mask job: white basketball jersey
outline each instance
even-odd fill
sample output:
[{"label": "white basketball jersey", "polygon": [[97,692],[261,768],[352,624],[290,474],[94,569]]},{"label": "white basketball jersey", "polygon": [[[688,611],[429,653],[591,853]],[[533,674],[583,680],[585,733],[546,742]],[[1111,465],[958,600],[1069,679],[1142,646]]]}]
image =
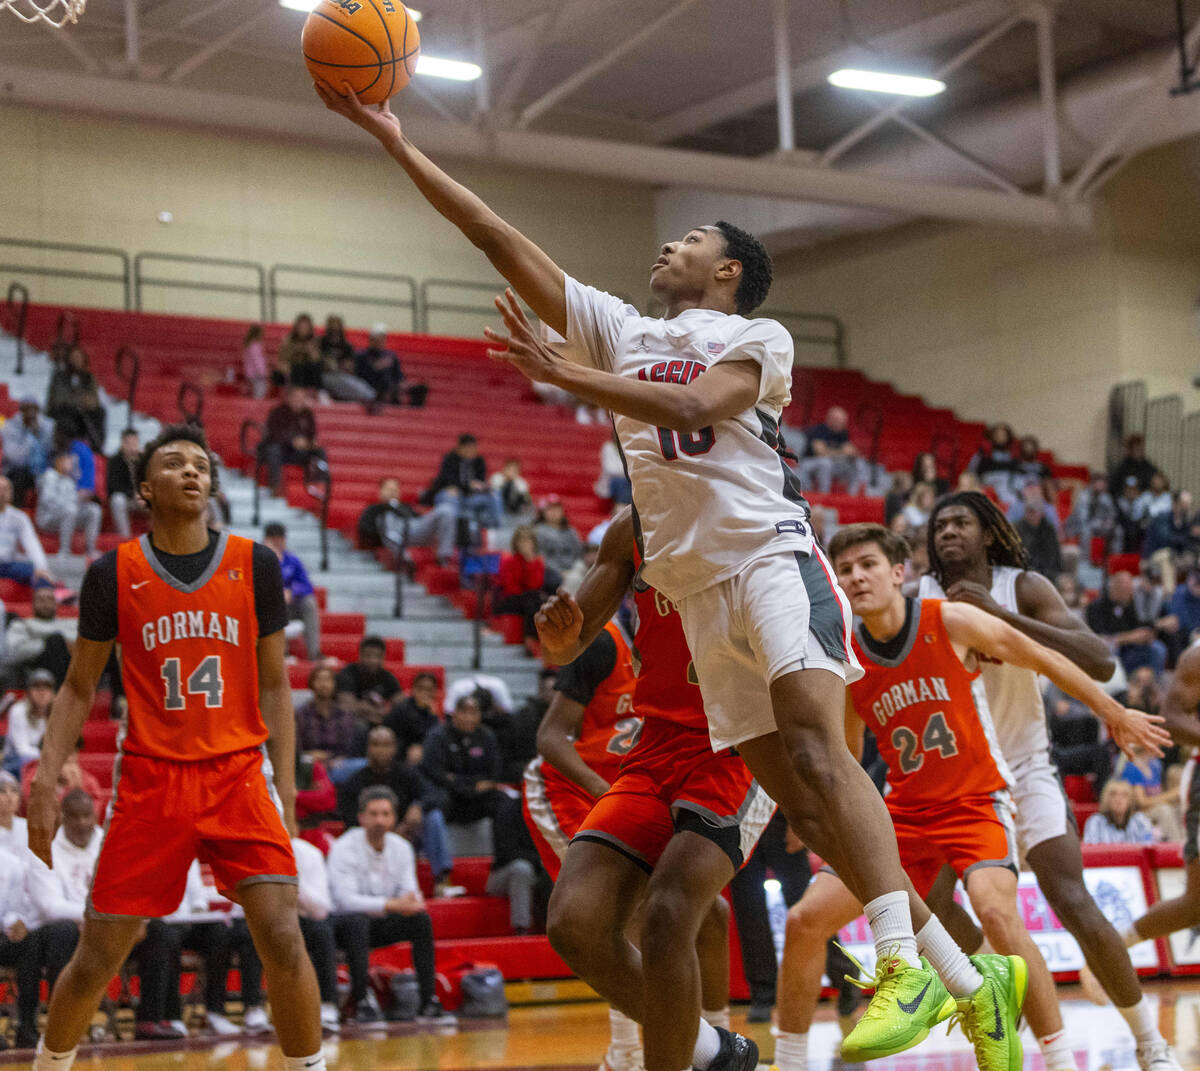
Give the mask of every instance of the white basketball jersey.
[{"label": "white basketball jersey", "polygon": [[[1009,765],[1015,767],[1030,756],[1050,749],[1044,705],[1037,675],[1032,670],[981,660],[981,674],[1001,750]],[[1017,614],[1016,581],[1022,570],[1011,567],[993,566],[991,594],[997,603],[1007,610]],[[920,598],[946,598],[940,585],[930,574],[920,578],[919,593]]]},{"label": "white basketball jersey", "polygon": [[633,486],[633,497],[642,539],[645,582],[675,602],[734,575],[750,561],[778,552],[810,553],[813,546],[808,507],[794,475],[776,451],[779,417],[790,400],[793,340],[778,322],[691,308],[668,320],[644,317],[620,299],[566,277],[568,355],[604,371],[654,382],[687,384],[721,361],[754,361],[761,367],[759,396],[755,405],[734,417],[692,433],[678,433],[617,415],[613,421]]}]

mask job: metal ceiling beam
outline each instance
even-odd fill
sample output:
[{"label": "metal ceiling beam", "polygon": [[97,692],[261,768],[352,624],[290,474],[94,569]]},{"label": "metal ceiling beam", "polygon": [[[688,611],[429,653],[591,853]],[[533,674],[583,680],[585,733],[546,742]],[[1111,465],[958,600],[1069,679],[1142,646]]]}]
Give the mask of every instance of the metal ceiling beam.
[{"label": "metal ceiling beam", "polygon": [[1022,188],[995,170],[992,166],[951,141],[931,131],[902,113],[890,117],[893,121],[924,141],[948,152],[966,164],[975,172],[997,187],[1010,194],[1023,194]]},{"label": "metal ceiling beam", "polygon": [[278,6],[276,0],[261,0],[261,7],[252,13],[225,33],[194,53],[166,73],[164,80],[172,85],[177,83],[204,64],[272,13]]},{"label": "metal ceiling beam", "polygon": [[793,107],[793,93],[791,79],[791,58],[788,7],[789,0],[774,0],[773,10],[774,51],[778,139],[779,152],[792,152],[795,148],[795,137]]},{"label": "metal ceiling beam", "polygon": [[128,72],[132,75],[136,75],[141,61],[141,45],[138,0],[125,0],[124,9],[125,31],[125,61]]},{"label": "metal ceiling beam", "polygon": [[698,0],[678,0],[671,7],[605,54],[582,68],[523,109],[517,119],[517,127],[524,128],[545,111],[602,72],[656,34],[659,30],[695,4]]},{"label": "metal ceiling beam", "polygon": [[473,49],[475,61],[481,68],[481,76],[475,81],[476,117],[482,117],[490,111],[491,101],[490,66],[488,60],[488,42],[485,23],[484,0],[475,0],[471,12],[471,29]]},{"label": "metal ceiling beam", "polygon": [[[981,32],[1013,12],[1012,0],[971,0],[959,7],[875,36],[858,46],[843,48],[830,53],[803,60],[792,67],[791,82],[794,93],[802,93],[823,84],[828,74],[841,67],[878,63],[880,54],[898,56],[931,51],[950,41]],[[770,103],[775,97],[776,78],[772,74],[661,117],[653,124],[654,140],[659,143],[674,141],[693,132],[750,112]]]},{"label": "metal ceiling beam", "polygon": [[507,115],[512,111],[523,87],[541,54],[560,26],[568,9],[570,0],[559,0],[558,5],[542,16],[538,28],[529,35],[527,46],[519,57],[502,90],[496,105],[497,112],[502,116]]},{"label": "metal ceiling beam", "polygon": [[1054,22],[1057,11],[1051,2],[1039,6],[1034,22],[1036,26],[1039,76],[1039,88],[1042,110],[1044,168],[1044,192],[1052,195],[1060,189],[1062,182],[1062,168],[1061,145],[1058,117],[1056,59],[1054,36]]}]

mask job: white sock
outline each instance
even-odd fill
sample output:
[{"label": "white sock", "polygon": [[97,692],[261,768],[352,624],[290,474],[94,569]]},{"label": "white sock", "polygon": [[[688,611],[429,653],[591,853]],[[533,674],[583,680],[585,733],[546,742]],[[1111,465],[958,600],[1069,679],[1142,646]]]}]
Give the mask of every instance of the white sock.
[{"label": "white sock", "polygon": [[808,1033],[793,1033],[780,1031],[777,1035],[773,1065],[781,1071],[808,1071]]},{"label": "white sock", "polygon": [[715,1027],[721,1027],[728,1030],[730,1027],[730,1010],[727,1004],[726,1006],[720,1009],[712,1010],[701,1010],[701,1016],[703,1020]]},{"label": "white sock", "polygon": [[865,905],[864,909],[874,937],[877,958],[882,960],[889,956],[897,956],[910,966],[919,967],[916,939],[914,935],[908,894],[904,892],[893,892],[877,897]]},{"label": "white sock", "polygon": [[609,1010],[610,1026],[610,1052],[618,1052],[627,1053],[639,1048],[641,1044],[638,1023],[611,1006]]},{"label": "white sock", "polygon": [[982,976],[950,936],[936,916],[932,915],[916,936],[916,944],[929,962],[938,973],[950,994],[956,998],[965,998],[975,992],[983,982]]},{"label": "white sock", "polygon": [[692,1064],[695,1071],[706,1071],[718,1054],[720,1047],[720,1036],[715,1027],[701,1018],[692,1060]]},{"label": "white sock", "polygon": [[1147,939],[1140,936],[1137,932],[1133,922],[1128,925],[1118,930],[1118,932],[1127,948],[1129,948]]},{"label": "white sock", "polygon": [[1044,1060],[1046,1071],[1065,1071],[1065,1069],[1076,1069],[1075,1060],[1064,1029],[1055,1033],[1036,1040]]},{"label": "white sock", "polygon": [[292,1057],[284,1056],[285,1071],[326,1071],[326,1063],[323,1051],[319,1050],[315,1054],[305,1057]]},{"label": "white sock", "polygon": [[43,1039],[39,1037],[32,1071],[69,1071],[75,1061],[77,1050],[77,1046],[64,1053],[55,1053],[45,1048]]},{"label": "white sock", "polygon": [[1125,1020],[1139,1045],[1161,1040],[1161,1035],[1158,1029],[1156,1009],[1144,995],[1135,1005],[1117,1009]]}]

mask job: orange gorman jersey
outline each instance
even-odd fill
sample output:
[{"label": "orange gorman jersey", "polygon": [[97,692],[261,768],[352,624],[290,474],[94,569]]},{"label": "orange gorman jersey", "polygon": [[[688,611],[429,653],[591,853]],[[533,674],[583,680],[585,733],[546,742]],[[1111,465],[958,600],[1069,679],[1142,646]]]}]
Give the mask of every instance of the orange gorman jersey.
[{"label": "orange gorman jersey", "polygon": [[955,798],[985,795],[1008,786],[1009,774],[1000,754],[979,672],[967,669],[950,641],[941,616],[942,600],[917,600],[908,635],[898,657],[892,661],[873,654],[861,640],[861,621],[855,626],[853,644],[866,675],[849,687],[855,710],[877,738],[879,750],[889,769],[888,809],[907,812],[942,807]]},{"label": "orange gorman jersey", "polygon": [[153,556],[148,537],[120,544],[117,550],[118,628],[122,674],[129,706],[122,745],[126,752],[176,761],[204,760],[261,745],[269,736],[259,707],[257,651],[258,630],[253,581],[253,541],[222,533],[209,568],[195,583],[185,585],[165,571]]},{"label": "orange gorman jersey", "polygon": [[655,588],[647,587],[639,590],[635,586],[635,599],[638,612],[638,627],[634,642],[637,676],[633,700],[635,713],[641,718],[656,717],[693,729],[707,729],[707,719],[695,669],[679,616],[674,604]]}]

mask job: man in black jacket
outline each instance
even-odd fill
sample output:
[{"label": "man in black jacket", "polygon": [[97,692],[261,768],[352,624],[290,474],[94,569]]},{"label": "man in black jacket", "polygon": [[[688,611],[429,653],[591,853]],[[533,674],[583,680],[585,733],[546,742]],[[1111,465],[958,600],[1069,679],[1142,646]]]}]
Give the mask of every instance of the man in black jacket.
[{"label": "man in black jacket", "polygon": [[486,462],[480,453],[476,436],[464,432],[458,438],[455,448],[444,455],[438,472],[430,486],[422,496],[422,501],[436,505],[447,503],[454,505],[459,516],[466,516],[482,528],[498,527],[499,519],[496,501],[487,484]]},{"label": "man in black jacket", "polygon": [[501,753],[495,735],[482,723],[479,703],[472,694],[459,699],[449,721],[433,729],[426,738],[421,769],[430,782],[442,793],[442,808],[449,824],[469,824],[485,817],[494,817],[503,797],[497,786],[502,764]]},{"label": "man in black jacket", "polygon": [[424,742],[429,732],[439,724],[441,720],[436,710],[438,680],[432,673],[421,672],[413,678],[410,694],[394,704],[390,713],[385,717],[383,724],[392,730],[408,764],[417,767],[422,760]]},{"label": "man in black jacket", "polygon": [[119,450],[106,461],[106,498],[114,526],[118,534],[127,539],[131,536],[130,514],[135,511],[145,515],[147,511],[145,505],[140,499],[134,484],[134,471],[141,449],[138,433],[135,428],[127,428],[122,431]]}]

